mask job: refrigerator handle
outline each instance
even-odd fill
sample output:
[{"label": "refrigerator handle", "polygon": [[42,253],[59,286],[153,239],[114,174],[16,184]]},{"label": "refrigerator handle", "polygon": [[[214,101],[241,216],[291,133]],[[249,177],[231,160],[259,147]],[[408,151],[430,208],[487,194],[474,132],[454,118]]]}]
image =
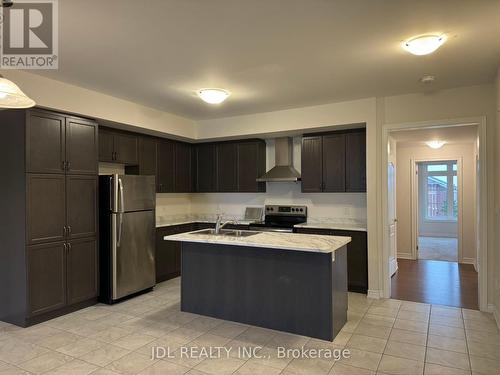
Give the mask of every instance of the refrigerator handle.
[{"label": "refrigerator handle", "polygon": [[123,219],[123,215],[125,210],[124,207],[124,201],[123,184],[121,179],[119,177],[118,182],[119,204],[120,206],[118,212],[119,219],[118,228],[117,247],[119,247],[121,242],[122,233]]}]

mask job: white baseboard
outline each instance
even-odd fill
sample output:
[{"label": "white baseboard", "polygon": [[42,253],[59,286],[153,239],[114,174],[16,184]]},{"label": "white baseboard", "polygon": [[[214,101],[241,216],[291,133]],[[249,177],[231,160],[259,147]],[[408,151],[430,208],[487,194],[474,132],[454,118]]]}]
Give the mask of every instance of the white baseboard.
[{"label": "white baseboard", "polygon": [[412,260],[414,259],[411,253],[406,253],[398,252],[397,254],[397,258],[400,259],[407,259]]},{"label": "white baseboard", "polygon": [[383,292],[379,290],[368,290],[367,295],[368,298],[377,299],[378,299],[382,298]]},{"label": "white baseboard", "polygon": [[389,270],[390,276],[392,277],[398,269],[398,265],[397,260],[396,258],[392,258],[390,261]]},{"label": "white baseboard", "polygon": [[460,263],[467,264],[472,264],[474,267],[477,273],[477,267],[476,260],[475,258],[463,257],[460,261]]},{"label": "white baseboard", "polygon": [[498,328],[500,329],[500,313],[498,309],[497,309],[495,305],[491,304],[489,304],[488,307],[489,312],[493,313],[493,315],[494,317]]}]

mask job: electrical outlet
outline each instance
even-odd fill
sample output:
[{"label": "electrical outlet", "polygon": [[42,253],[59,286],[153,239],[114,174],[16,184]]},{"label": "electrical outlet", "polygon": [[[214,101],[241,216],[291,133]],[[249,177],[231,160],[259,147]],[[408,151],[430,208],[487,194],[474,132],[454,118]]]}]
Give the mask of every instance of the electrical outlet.
[{"label": "electrical outlet", "polygon": [[500,279],[496,279],[495,282],[495,288],[496,290],[500,290]]},{"label": "electrical outlet", "polygon": [[345,206],[347,207],[344,207],[344,216],[349,217],[351,216],[351,208],[349,206]]}]

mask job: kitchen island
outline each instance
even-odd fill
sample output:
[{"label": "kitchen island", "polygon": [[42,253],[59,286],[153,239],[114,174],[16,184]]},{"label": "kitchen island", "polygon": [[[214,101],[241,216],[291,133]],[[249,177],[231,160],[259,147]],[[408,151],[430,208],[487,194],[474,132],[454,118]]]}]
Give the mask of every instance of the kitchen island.
[{"label": "kitchen island", "polygon": [[286,233],[239,231],[226,231],[215,235],[211,229],[163,237],[168,241],[178,241],[182,242],[181,289],[181,310],[188,312],[332,341],[347,320],[347,245],[351,239],[347,237]]}]

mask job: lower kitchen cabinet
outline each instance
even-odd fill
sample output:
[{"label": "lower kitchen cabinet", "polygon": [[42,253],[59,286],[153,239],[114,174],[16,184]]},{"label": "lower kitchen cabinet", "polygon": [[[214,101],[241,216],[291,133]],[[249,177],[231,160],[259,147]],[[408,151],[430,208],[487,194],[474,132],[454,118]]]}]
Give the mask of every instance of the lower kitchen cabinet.
[{"label": "lower kitchen cabinet", "polygon": [[98,276],[97,269],[98,265],[97,260],[97,241],[93,238],[85,239],[74,240],[67,243],[67,304],[70,305],[98,297]]},{"label": "lower kitchen cabinet", "polygon": [[28,315],[30,317],[62,308],[66,305],[66,276],[67,272],[66,257],[66,246],[64,242],[30,246],[27,250],[27,276],[28,298]]},{"label": "lower kitchen cabinet", "polygon": [[294,229],[296,233],[314,234],[351,237],[352,241],[347,246],[348,290],[352,292],[367,293],[368,289],[368,265],[367,242],[367,233],[362,231],[349,231],[329,229],[298,228]]}]

